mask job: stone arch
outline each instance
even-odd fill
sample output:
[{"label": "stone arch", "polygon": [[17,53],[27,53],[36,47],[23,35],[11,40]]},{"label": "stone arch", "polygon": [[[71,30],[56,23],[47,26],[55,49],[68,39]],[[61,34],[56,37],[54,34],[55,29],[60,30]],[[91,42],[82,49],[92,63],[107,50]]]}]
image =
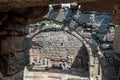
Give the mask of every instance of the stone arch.
[{"label": "stone arch", "polygon": [[[94,76],[94,79],[99,77],[102,76],[102,79],[106,79],[104,80],[108,79],[108,80],[111,78],[108,78],[113,75],[110,75],[109,70],[105,68],[109,67],[108,63],[108,59],[105,58],[107,57],[103,54],[103,50],[102,50],[100,45],[102,44],[100,42],[99,44],[100,40],[102,43],[102,39],[101,41],[100,38],[98,44],[93,38],[93,44],[91,44],[89,40],[83,38],[82,41],[84,45],[85,43],[85,47],[86,46],[89,53],[90,57],[92,63],[95,64],[96,63],[101,65],[98,67],[102,67],[101,69],[103,70],[97,70],[99,71],[92,72],[92,76]],[[87,23],[86,25],[86,20],[83,19],[83,23],[82,20],[80,24],[79,21],[79,19],[81,19],[79,15],[80,15],[80,11],[78,9],[76,12],[72,12],[72,10],[71,9],[65,10],[65,12],[63,8],[62,10],[61,8],[60,15],[56,15],[59,17],[55,19],[52,17],[47,16],[48,19],[51,19],[56,21],[63,22],[65,24],[64,29],[66,31],[71,34],[75,36],[80,40],[81,40],[80,34],[82,37],[82,35],[77,32],[76,27],[81,26],[85,27],[86,28],[90,28],[91,24],[94,25],[95,26],[100,26],[103,21],[104,20],[99,21],[101,22],[97,24],[96,21],[95,23],[93,19],[92,23],[88,25]],[[98,36],[101,37],[106,37],[107,34],[107,38],[109,34],[112,38],[114,36],[112,36],[113,34],[114,33],[109,30],[106,34],[106,32],[102,32],[106,29],[102,30],[100,33],[98,30],[98,32],[103,35]],[[100,14],[105,15],[107,14],[108,16],[108,13],[91,12],[84,12],[84,11],[82,12],[86,14],[83,15],[83,16],[87,14],[85,13],[89,14],[90,14],[102,15]],[[105,41],[103,41],[105,43],[106,41],[108,45],[109,42],[113,42],[108,40],[112,40],[113,38],[111,39],[105,39]],[[94,49],[95,47],[97,51],[95,52],[94,53]],[[53,14],[55,13],[53,12],[59,12],[56,10],[52,12],[54,13]],[[67,10],[67,12],[68,13],[64,15],[64,13],[63,15],[64,12],[65,14]],[[108,21],[107,24],[109,24],[110,21]],[[98,73],[98,74],[96,77],[95,74]],[[95,68],[91,69],[93,71],[94,69]],[[110,20],[112,19],[107,18]],[[98,57],[95,59],[93,58]],[[89,38],[89,37],[90,36],[86,37]],[[104,71],[105,69],[106,71],[106,72]],[[111,72],[111,73],[115,74],[112,72]],[[50,15],[49,13],[48,15]],[[90,15],[86,15],[88,16]],[[59,18],[60,16],[60,20]],[[106,23],[106,21],[104,22]],[[95,41],[95,45],[94,43]],[[105,76],[106,74],[107,76]],[[109,74],[110,76],[108,76]],[[113,68],[112,69],[113,71]]]},{"label": "stone arch", "polygon": [[[85,27],[86,25],[83,24],[79,24],[79,22],[75,21],[76,19],[74,20],[73,18],[76,18],[76,16],[78,17],[79,15],[78,13],[79,13],[79,11],[76,11],[76,13],[72,13],[73,12],[68,10],[68,13],[66,14],[67,16],[62,15],[62,13],[64,13],[64,11],[63,10],[59,11],[59,10],[55,10],[55,12],[60,12],[60,15],[57,14],[57,15],[54,15],[57,16],[57,18],[54,18],[54,16],[52,15],[51,17],[50,14],[47,15],[47,19],[51,19],[55,21],[61,22],[65,24],[65,26],[63,26],[63,28],[60,29],[67,32],[68,33],[76,37],[77,39],[79,39],[85,46],[87,50],[89,55],[90,63],[89,63],[90,64],[90,68],[89,69],[90,70],[90,77],[91,79],[93,78],[93,80],[95,79],[102,76],[102,75],[104,75],[104,72],[102,72],[101,67],[108,67],[107,63],[108,64],[106,59],[101,50],[99,45],[95,45],[95,47],[92,47],[93,45],[89,41],[83,37],[84,36],[78,33],[76,30],[76,22],[79,24],[78,26],[84,26]],[[68,25],[66,26],[67,23],[66,24],[64,23],[64,17],[65,17],[66,21],[68,21]],[[93,49],[94,50],[94,48],[97,48],[97,52],[94,53]],[[71,18],[70,21],[67,20],[69,19],[69,17]],[[71,20],[73,23],[75,23],[75,25],[74,24],[72,25]],[[95,68],[97,71],[93,71]],[[52,14],[54,14],[54,9]],[[90,13],[90,14],[95,13],[95,12]],[[59,17],[62,18],[59,20]],[[102,14],[102,13],[98,13],[98,14]],[[89,13],[89,12],[86,12],[86,13]],[[103,14],[106,14],[106,13],[103,13]],[[64,17],[61,17],[61,16],[64,16]],[[70,25],[69,27],[68,25]],[[81,39],[81,37],[83,38]],[[73,15],[73,16],[72,16]],[[102,21],[101,21],[102,22]],[[99,25],[99,24],[98,24]],[[75,27],[75,28],[74,27]],[[103,74],[102,74],[103,73]],[[103,77],[104,77],[104,76]]]},{"label": "stone arch", "polygon": [[[88,56],[89,60],[89,76],[90,80],[93,80],[97,78],[95,77],[100,77],[101,73],[100,70],[100,66],[98,57],[94,57],[95,55],[94,53],[93,55],[92,49],[90,45],[87,40],[83,38],[81,39],[80,35],[81,36],[83,36],[74,31],[70,31],[68,27],[68,30],[63,29],[61,28],[57,28],[53,27],[53,29],[60,30],[64,31],[71,35],[75,37],[82,42],[82,43],[84,47],[87,51]],[[34,37],[48,29],[51,29],[49,28],[44,28],[41,30],[36,32],[36,34],[32,35],[31,39],[35,38]],[[96,71],[92,71],[95,69],[98,69]],[[100,56],[99,54],[98,56]]]}]

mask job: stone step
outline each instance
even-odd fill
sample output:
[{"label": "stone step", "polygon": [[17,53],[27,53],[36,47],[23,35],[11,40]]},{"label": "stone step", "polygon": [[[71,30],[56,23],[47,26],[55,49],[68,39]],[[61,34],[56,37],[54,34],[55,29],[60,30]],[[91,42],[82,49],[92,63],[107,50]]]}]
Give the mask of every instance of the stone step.
[{"label": "stone step", "polygon": [[90,80],[87,78],[83,79],[85,78],[68,78],[68,80]]},{"label": "stone step", "polygon": [[48,78],[50,78],[61,79],[61,77],[53,76],[48,76]]}]

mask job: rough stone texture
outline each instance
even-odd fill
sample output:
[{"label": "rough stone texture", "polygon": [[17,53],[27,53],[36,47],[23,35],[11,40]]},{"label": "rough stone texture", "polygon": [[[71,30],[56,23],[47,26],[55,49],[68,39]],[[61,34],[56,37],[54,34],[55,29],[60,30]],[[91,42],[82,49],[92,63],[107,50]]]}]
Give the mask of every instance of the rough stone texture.
[{"label": "rough stone texture", "polygon": [[109,26],[109,28],[108,28],[110,33],[115,33],[115,27],[113,26]]},{"label": "rough stone texture", "polygon": [[[113,80],[115,79],[115,75],[116,75],[114,66],[116,65],[114,56],[112,55],[114,54],[113,47],[114,29],[115,30],[114,26],[111,25],[109,21],[105,21],[107,22],[103,22],[100,26],[98,25],[94,26],[96,25],[92,25],[91,31],[94,31],[91,33],[95,33],[91,35],[95,35],[90,38],[93,39],[94,39],[93,44],[91,45],[93,52],[96,56],[100,56],[99,59],[101,65],[102,75],[102,77],[103,75],[102,80]],[[97,20],[98,20],[98,21],[102,19],[100,16]],[[109,69],[111,69],[111,73],[109,73]],[[95,70],[93,70],[93,72],[98,72]],[[101,59],[104,57],[106,59]],[[98,16],[97,14],[96,18]],[[108,19],[106,18],[105,18],[106,20]],[[88,31],[89,33],[91,32],[89,31]],[[96,47],[93,46],[96,45]],[[89,39],[88,41],[90,42]],[[112,30],[111,28],[112,26]],[[96,48],[96,52],[95,50]],[[97,30],[94,30],[95,29]]]},{"label": "rough stone texture", "polygon": [[0,69],[1,73],[5,76],[9,76],[14,74],[18,72],[19,72],[19,71],[24,69],[24,65],[25,67],[28,63],[29,65],[29,56],[28,51],[24,52],[15,54],[17,55],[11,56],[1,56],[0,61],[1,65],[0,63]]},{"label": "rough stone texture", "polygon": [[[0,5],[0,10],[3,11],[8,11],[15,8],[23,8],[27,7],[40,6],[44,6],[50,4],[61,3],[76,2],[80,2],[82,5],[82,10],[91,11],[89,10],[94,11],[99,11],[108,12],[112,12],[113,8],[113,7],[117,1],[120,1],[118,0],[114,0],[116,1],[112,0],[107,1],[99,0],[66,0],[68,1],[64,0],[51,1],[47,0],[29,0],[31,1],[27,0],[22,1],[18,0],[3,0],[5,1],[1,0],[0,3],[1,7]],[[82,3],[83,2],[85,3]],[[95,6],[97,7],[94,7]],[[105,6],[107,7],[104,7]]]},{"label": "rough stone texture", "polygon": [[113,55],[114,51],[112,50],[104,50],[103,53],[105,56],[111,58],[109,57],[113,58]]},{"label": "rough stone texture", "polygon": [[16,8],[14,9],[19,8],[31,7],[36,6],[43,6],[51,4],[65,3],[72,2],[86,2],[97,1],[95,0],[66,0],[68,1],[64,0],[55,0],[57,1],[50,0],[52,1],[46,0],[23,0],[25,1],[17,0],[3,0],[5,1],[0,0],[0,6],[1,4],[0,9],[2,12],[3,10],[6,11],[10,11],[8,10],[12,9]]},{"label": "rough stone texture", "polygon": [[[37,12],[35,11],[38,11],[38,8],[34,7],[35,8],[32,7],[35,5],[36,6],[41,6],[48,5],[50,3],[56,3],[67,2],[71,2],[74,0],[69,0],[62,1],[64,0],[57,1],[59,0],[55,1],[51,1],[45,0],[47,1],[36,0],[28,1],[30,0],[24,1],[14,0],[10,1],[12,0],[1,0],[0,3],[0,12],[5,11],[6,13],[3,13],[2,17],[0,19],[0,31],[1,29],[0,36],[1,34],[0,43],[0,51],[1,51],[0,54],[3,55],[9,59],[5,59],[6,62],[9,63],[9,61],[12,61],[14,63],[13,57],[12,59],[13,60],[8,60],[11,59],[11,56],[16,56],[15,55],[21,56],[16,53],[20,51],[14,49],[16,45],[24,44],[24,40],[22,43],[18,44],[16,43],[14,44],[13,40],[9,40],[15,45],[9,45],[8,42],[5,42],[6,45],[3,45],[2,42],[4,40],[8,41],[5,38],[9,36],[9,37],[22,36],[22,37],[26,35],[26,32],[22,32],[21,29],[19,31],[19,29],[12,30],[12,31],[8,29],[13,29],[13,27],[11,27],[15,25],[8,24],[9,20],[12,24],[18,23],[16,24],[24,24],[25,27],[25,24],[28,24],[26,20],[24,19],[26,18],[31,18],[29,17],[35,18],[31,16],[40,15],[40,14],[42,15],[38,17],[40,17],[44,15],[47,11],[42,8],[40,8],[44,10],[39,11],[41,12]],[[112,12],[113,8],[114,10],[114,14],[113,14],[116,20],[114,20],[116,24],[120,24],[120,13],[119,6],[120,8],[119,2],[115,5],[116,1],[119,1],[119,0],[112,1],[114,0],[105,1],[103,2],[102,0],[100,1],[96,1],[92,3],[83,3],[82,6],[82,10],[90,10],[99,11],[108,12]],[[100,38],[99,36],[99,40],[103,40],[105,42],[107,41],[112,42],[113,38],[113,35],[110,35],[111,33],[108,35],[107,33],[107,40],[105,40],[102,34]],[[15,13],[11,13],[11,11],[9,10],[13,9],[13,12],[16,12],[16,10],[20,10],[19,11],[18,13],[22,14],[22,18],[20,17],[16,17],[19,15],[17,14],[14,18],[12,14],[16,14]],[[25,15],[25,13],[27,9],[23,9],[24,8],[26,7],[30,7],[29,10],[30,8],[31,10],[30,12],[29,11],[28,9],[28,12],[29,13],[32,13],[33,14],[29,14],[28,17],[26,13]],[[9,46],[10,49],[11,48],[13,48],[8,51],[9,52],[8,54],[6,51],[4,51],[2,53],[2,49],[3,49],[7,48],[7,51]],[[28,50],[30,47],[30,46],[26,48],[26,44],[22,47],[24,48]],[[115,48],[115,47],[114,47],[115,50],[115,51],[119,53],[119,51],[116,51],[117,48],[119,50],[118,44],[116,49]],[[88,2],[88,1],[88,0],[81,0],[80,2]],[[3,66],[6,65],[3,61],[2,57],[1,59],[3,64]],[[15,67],[15,72],[13,72],[9,73],[9,75],[14,73],[16,72],[16,68]],[[119,38],[118,37],[119,33],[118,33],[117,37],[118,39],[114,39],[119,41]],[[15,21],[15,23],[13,23],[10,21]],[[22,49],[19,49],[23,51],[24,54],[24,50]],[[15,40],[17,39],[14,40],[19,42],[19,40]],[[114,41],[115,43],[116,44],[117,41]],[[45,4],[40,4],[40,3],[44,3]],[[10,67],[11,67],[11,65],[7,66]],[[79,0],[75,0],[73,1],[77,1]],[[89,0],[89,1],[92,1],[94,0]],[[32,10],[31,8],[34,8],[33,9],[33,11]],[[5,68],[3,67],[4,69],[2,70],[5,70]],[[9,11],[10,13],[7,13]],[[5,20],[8,19],[8,21]],[[115,44],[114,46],[117,46]],[[1,72],[4,73],[4,72],[5,71]],[[17,47],[19,46],[16,46],[16,48]],[[114,5],[114,9],[113,7]],[[21,7],[22,9],[20,9]],[[35,12],[34,14],[33,12]],[[20,33],[18,32],[20,31]],[[21,48],[21,46],[19,47]],[[4,46],[5,48],[3,48]],[[108,80],[110,80],[109,78]],[[107,7],[104,7],[105,6]],[[23,17],[24,15],[24,18]]]},{"label": "rough stone texture", "polygon": [[114,51],[118,53],[119,55],[120,49],[120,45],[119,47],[120,43],[120,39],[119,41],[120,37],[120,27],[116,27],[115,31],[116,29],[115,33],[114,44],[113,45]]},{"label": "rough stone texture", "polygon": [[5,77],[1,80],[23,80],[23,75],[24,77],[23,72],[23,70],[19,72],[14,75],[7,77]]},{"label": "rough stone texture", "polygon": [[[87,60],[88,59],[82,59],[85,57],[82,57],[83,56],[86,54],[87,54],[87,52],[83,55],[82,54],[84,53],[80,52],[84,49],[81,48],[82,44],[79,40],[74,37],[70,35],[65,32],[44,32],[46,33],[41,33],[41,34],[36,36],[33,40],[33,41],[37,43],[41,46],[40,50],[39,48],[37,49],[33,47],[30,54],[31,54],[31,60],[34,60],[30,62],[33,63],[33,62],[39,64],[37,63],[44,65],[44,67],[51,67],[53,66],[54,68],[58,68],[67,69],[72,67],[70,66],[73,66],[77,68],[82,67],[84,63],[81,62],[83,62]],[[80,54],[81,54],[81,57],[80,58]],[[46,64],[47,62],[47,66]],[[48,63],[49,62],[51,63]],[[42,64],[43,63],[45,64]]]},{"label": "rough stone texture", "polygon": [[[27,24],[34,23],[40,20],[43,20],[42,16],[43,17],[48,11],[48,4],[62,3],[71,2],[80,2],[81,6],[82,4],[81,10],[82,10],[91,11],[89,10],[95,11],[112,12],[113,10],[113,5],[114,7],[115,12],[114,16],[118,16],[119,15],[119,9],[118,7],[119,3],[117,4],[116,5],[114,4],[118,1],[119,2],[119,0],[118,0],[112,1],[114,0],[104,1],[104,2],[101,0],[66,0],[68,1],[64,0],[51,1],[47,0],[30,0],[32,1],[27,0],[23,1],[17,0],[6,0],[2,1],[2,0],[0,2],[1,6],[0,4],[0,10],[2,14],[2,18],[0,20],[0,25],[3,22],[6,17],[4,14],[4,12],[11,12],[11,11],[16,13],[16,12],[21,14],[28,19],[26,23]],[[25,22],[21,19],[19,17],[20,22],[22,20],[22,22]],[[118,18],[118,17],[114,19],[117,19],[118,21]],[[104,8],[102,7],[107,6]],[[13,12],[12,14],[14,14]],[[95,6],[97,7],[94,7]]]},{"label": "rough stone texture", "polygon": [[[29,43],[31,43],[30,39],[23,37],[8,37],[4,39],[1,44],[1,52],[0,50],[1,54],[0,55],[4,55],[15,54],[18,52],[24,51],[30,49],[32,45]],[[8,46],[9,46],[9,47],[8,48]]]},{"label": "rough stone texture", "polygon": [[114,24],[119,25],[120,25],[120,2],[119,2],[114,5],[114,6],[113,19],[112,19],[114,23]]},{"label": "rough stone texture", "polygon": [[101,48],[104,50],[108,49],[112,49],[113,48],[113,44],[112,43],[106,44],[108,43],[103,43],[102,45],[101,43]]},{"label": "rough stone texture", "polygon": [[107,41],[112,42],[113,42],[114,37],[114,33],[108,33],[107,36]]},{"label": "rough stone texture", "polygon": [[[78,39],[71,35],[67,33],[62,31],[57,31],[59,32],[46,32],[39,34],[35,37],[33,39],[34,45],[32,49],[30,51],[30,56],[31,54],[30,60],[31,58],[31,64],[33,64],[33,66],[32,70],[39,70],[48,72],[52,73],[52,72],[61,74],[64,73],[70,75],[68,74],[84,77],[85,75],[87,79],[88,75],[89,69],[88,64],[89,59],[88,57],[88,53],[86,49],[83,45]],[[53,76],[55,76],[54,74]],[[48,27],[49,29],[49,26]]]},{"label": "rough stone texture", "polygon": [[[83,11],[94,11],[103,12],[112,13],[114,5],[118,2],[119,2],[119,0],[114,0],[104,1],[103,3],[103,0],[100,0],[91,2],[81,3],[82,8],[81,6],[81,9]],[[118,4],[119,4],[120,3],[118,3]]]},{"label": "rough stone texture", "polygon": [[6,16],[1,23],[0,28],[0,32],[1,30],[0,35],[0,71],[2,74],[3,75],[2,80],[23,80],[23,72],[22,72],[25,66],[29,64],[29,53],[28,55],[29,51],[28,50],[32,47],[31,42],[29,38],[25,37],[28,33],[28,31],[27,27],[25,27],[26,18],[25,18],[19,14],[15,13],[14,14],[8,13],[4,13],[5,16],[6,14]]},{"label": "rough stone texture", "polygon": [[[109,70],[107,69],[107,67],[111,66],[112,68],[111,69],[113,69],[111,71],[113,71],[114,72],[114,68],[113,67],[114,67],[114,65],[117,65],[114,63],[115,58],[113,57],[113,55],[112,55],[114,53],[112,48],[112,42],[113,42],[114,35],[113,35],[115,30],[114,25],[110,24],[111,23],[111,20],[110,20],[110,15],[105,13],[103,13],[103,14],[101,13],[101,15],[98,13],[99,15],[96,14],[96,15],[93,14],[91,15],[91,14],[87,13],[87,16],[85,15],[85,18],[84,18],[84,15],[82,15],[82,18],[80,17],[81,16],[81,14],[79,13],[79,11],[73,13],[71,10],[68,9],[69,10],[65,9],[65,10],[67,10],[67,11],[65,11],[63,9],[62,10],[60,10],[60,12],[57,11],[55,11],[55,13],[65,13],[61,18],[64,18],[65,17],[65,21],[63,21],[65,25],[69,25],[69,24],[76,25],[76,22],[83,27],[82,28],[79,28],[80,26],[78,26],[73,29],[72,29],[73,31],[72,31],[75,34],[75,31],[74,30],[75,30],[80,34],[79,36],[82,35],[83,37],[86,38],[87,42],[91,43],[91,48],[92,48],[92,51],[91,54],[89,54],[89,57],[90,57],[90,63],[89,63],[90,65],[89,64],[90,74],[89,74],[90,75],[90,78],[93,78],[93,80],[94,80],[97,76],[100,76],[100,77],[103,76],[103,80],[108,80],[111,79],[112,80],[113,79],[114,80],[115,79],[115,73],[113,73],[110,77],[107,74],[109,74]],[[55,17],[58,17],[58,16],[60,17],[60,15],[53,15],[54,14],[54,10],[52,11],[52,14],[50,14],[50,16],[52,15],[55,16],[54,18],[50,17],[50,19],[52,19],[57,21],[57,20],[61,22],[61,20],[57,19]],[[93,17],[96,16],[95,19],[93,20],[92,18],[90,19],[91,16]],[[77,16],[77,18],[74,17],[76,16],[75,14],[80,15],[80,16]],[[74,20],[75,22],[72,21],[72,23],[70,23],[72,19],[73,20],[73,19],[76,19]],[[97,60],[95,57],[96,56],[100,58]],[[70,33],[70,31],[69,28],[65,28],[65,29],[68,29]],[[81,18],[81,20],[78,20],[79,17]],[[94,39],[94,41],[93,41],[92,40],[90,41],[90,39]],[[105,19],[105,22],[103,21],[103,18]],[[80,30],[81,32],[79,32],[79,29],[82,29],[82,30]],[[100,75],[101,73],[100,72],[102,72],[103,75]],[[100,66],[99,66],[99,61],[100,61]],[[102,69],[101,71],[99,71],[99,69]],[[94,33],[94,37],[93,37],[93,33]],[[91,51],[90,48],[88,50]],[[104,72],[104,70],[106,70],[106,72]],[[92,57],[94,56],[94,58],[91,58]],[[83,13],[83,14],[86,14],[86,13]],[[90,20],[93,20],[93,21],[90,21]],[[83,22],[86,21],[86,23]],[[99,22],[102,22],[102,23],[99,23]],[[89,45],[86,45],[86,46],[89,46]],[[105,31],[104,31],[105,28]],[[95,70],[92,70],[95,69]],[[106,16],[108,16],[106,17]],[[73,18],[71,19],[71,18]],[[96,20],[94,21],[94,20]],[[111,27],[113,27],[111,28]],[[79,39],[81,39],[79,38]],[[95,50],[97,50],[95,51]],[[92,53],[94,53],[92,54]],[[80,62],[82,62],[80,61]],[[100,67],[101,66],[101,68]],[[65,12],[66,12],[66,13]],[[67,14],[66,13],[67,13]],[[64,16],[64,17],[63,16]],[[105,16],[105,17],[104,16]],[[49,18],[49,17],[48,17]],[[82,21],[83,20],[83,21]],[[103,22],[102,21],[103,21]],[[80,23],[80,24],[79,23]],[[82,23],[83,23],[83,24]],[[98,24],[97,23],[98,23]],[[79,28],[79,29],[78,28]],[[77,29],[77,30],[76,29]],[[82,33],[82,34],[81,33]],[[104,44],[104,45],[103,45]],[[78,61],[79,61],[79,60]],[[98,61],[99,60],[99,61]],[[102,71],[103,70],[103,71]]]},{"label": "rough stone texture", "polygon": [[[108,80],[112,79],[111,80],[115,79],[115,74],[116,74],[114,70],[114,68],[115,70],[114,65],[117,65],[114,62],[115,59],[113,55],[114,52],[112,46],[113,43],[111,42],[113,42],[114,34],[115,29],[113,25],[109,24],[111,23],[109,19],[110,19],[109,15],[107,14],[105,15],[104,13],[104,16],[108,16],[103,19],[105,19],[105,23],[104,21],[100,24],[102,25],[97,25],[96,21],[95,22],[96,24],[95,26],[93,21],[93,25],[92,23],[90,27],[89,25],[91,24],[84,26],[83,25],[84,29],[83,34],[85,33],[89,33],[85,35],[90,36],[88,37],[81,35],[88,39],[88,42],[91,43],[92,52],[93,52],[95,56],[100,56],[99,58],[102,69],[101,67],[102,71],[103,70],[102,72],[103,80]],[[90,69],[90,73],[94,73],[92,74],[90,75],[92,76],[97,75],[97,68],[98,70],[99,68],[98,69],[97,64],[98,63],[100,62],[98,61],[98,62],[97,61],[98,60],[93,60],[95,61],[93,64],[94,65],[96,63],[95,67],[96,65],[96,67]],[[97,15],[96,16],[97,18],[96,17],[95,20],[98,19],[96,20],[99,21],[97,22],[102,21],[103,17],[103,15]],[[111,69],[112,73],[110,77],[109,78],[110,73],[109,75],[109,69],[108,71],[107,67],[111,67]],[[84,20],[83,18],[83,21],[85,21],[85,19],[89,20],[90,15],[86,14],[88,15],[86,19],[86,15]],[[106,59],[100,59],[104,57]],[[105,69],[107,71],[105,72],[104,72]],[[88,28],[89,26],[89,30],[87,30]],[[93,35],[92,33],[94,33],[94,37]],[[82,22],[82,18],[81,21],[79,22]],[[101,75],[98,74],[100,77]],[[90,33],[91,35],[91,36],[89,35]],[[89,67],[91,65],[90,63]],[[84,17],[83,15],[82,17]],[[112,26],[112,30],[111,28]],[[93,28],[90,28],[91,27]],[[92,40],[93,39],[95,40]],[[96,70],[93,70],[94,69]]]},{"label": "rough stone texture", "polygon": [[98,34],[97,37],[98,37],[100,41],[105,42],[106,40],[106,34]]},{"label": "rough stone texture", "polygon": [[[6,12],[11,11],[19,13],[23,15],[28,18],[27,24],[34,23],[40,20],[44,20],[42,18],[48,11],[48,5],[51,4],[63,3],[68,2],[66,3],[71,2],[80,2],[81,6],[82,4],[81,10],[86,11],[92,11],[107,12],[111,13],[113,12],[113,8],[115,4],[118,1],[119,3],[119,0],[115,0],[116,1],[110,0],[112,1],[108,0],[110,1],[94,0],[66,0],[68,1],[62,0],[53,1],[45,0],[46,1],[42,0],[34,0],[30,1],[28,0],[22,1],[16,0],[12,0],[12,3],[11,0],[8,1],[8,0],[4,1],[1,1],[0,4],[1,4],[0,9],[1,12]],[[117,12],[115,15],[119,14],[119,12]],[[1,23],[3,19],[4,21],[4,17],[2,20],[1,18]],[[105,8],[103,7],[106,6]],[[118,11],[118,9],[116,10]],[[97,7],[94,7],[95,6]]]},{"label": "rough stone texture", "polygon": [[[33,71],[25,71],[25,77],[24,80],[89,80],[88,78],[85,78],[85,77],[76,76],[75,73],[74,73],[75,71],[73,72],[72,70],[71,72],[75,75],[63,74],[62,73],[53,73],[54,72],[50,73],[50,72],[42,72],[42,73],[38,71],[37,72],[33,72]],[[79,72],[78,74],[80,74]],[[76,70],[77,71],[77,70]],[[32,77],[31,76],[32,76]]]},{"label": "rough stone texture", "polygon": [[107,27],[108,29],[107,25],[101,25],[103,26],[99,27],[99,33],[103,34],[107,33]]},{"label": "rough stone texture", "polygon": [[97,52],[99,48],[99,47],[98,43],[93,39],[91,39],[88,41],[91,46],[93,50],[93,51]]},{"label": "rough stone texture", "polygon": [[[103,70],[103,74],[105,78],[101,80],[114,80],[115,78],[116,77],[110,75],[115,75],[115,72],[114,67],[108,66],[106,66],[108,67]],[[108,76],[110,77],[105,77]],[[109,72],[108,73],[108,71],[109,71]]]}]

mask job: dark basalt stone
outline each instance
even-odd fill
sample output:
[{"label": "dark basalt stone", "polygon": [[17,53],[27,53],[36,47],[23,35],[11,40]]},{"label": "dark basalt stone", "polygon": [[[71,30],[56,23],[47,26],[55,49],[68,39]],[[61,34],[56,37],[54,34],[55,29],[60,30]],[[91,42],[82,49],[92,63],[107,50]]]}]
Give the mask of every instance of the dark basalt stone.
[{"label": "dark basalt stone", "polygon": [[98,34],[97,36],[98,38],[101,42],[106,42],[106,34]]},{"label": "dark basalt stone", "polygon": [[13,75],[20,71],[24,69],[25,66],[29,64],[29,52],[27,51],[23,52],[21,52],[14,55],[10,55],[9,57],[9,55],[5,56],[0,56],[0,61],[1,65],[0,63],[0,69],[1,73],[5,76],[8,76]]},{"label": "dark basalt stone", "polygon": [[6,55],[11,54],[15,54],[15,52],[18,52],[30,49],[32,47],[31,40],[29,38],[23,37],[1,37],[5,39],[1,41],[1,45],[0,46],[1,46],[0,51],[0,55]]},{"label": "dark basalt stone", "polygon": [[104,43],[99,47],[102,47],[100,48],[104,50],[109,49],[113,49],[113,44],[112,43],[106,44],[108,43]]}]

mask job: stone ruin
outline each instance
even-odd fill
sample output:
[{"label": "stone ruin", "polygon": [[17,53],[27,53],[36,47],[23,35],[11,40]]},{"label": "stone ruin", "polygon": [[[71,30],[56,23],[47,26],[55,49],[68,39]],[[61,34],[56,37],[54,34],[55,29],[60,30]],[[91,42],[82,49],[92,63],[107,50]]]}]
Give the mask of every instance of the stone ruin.
[{"label": "stone ruin", "polygon": [[40,64],[42,68],[44,65],[44,68],[48,68],[55,67],[59,69],[65,70],[66,68],[66,70],[70,68],[71,66],[75,66],[79,67],[82,66],[77,64],[83,64],[79,62],[73,65],[74,62],[77,55],[79,56],[81,55],[78,55],[78,51],[80,50],[80,47],[82,47],[82,43],[77,39],[73,37],[72,38],[69,34],[62,32],[49,32],[47,33],[42,33],[38,36],[35,36],[38,38],[34,41],[36,42],[40,45],[42,46],[37,48],[35,47],[37,46],[33,47],[30,51],[31,51],[30,53],[32,62],[31,60],[31,64]]},{"label": "stone ruin", "polygon": [[[120,47],[119,49],[120,42],[119,37],[120,13],[120,1],[118,0],[105,0],[107,1],[101,0],[55,0],[57,1],[49,0],[23,0],[25,1],[17,0],[0,0],[0,50],[0,79],[3,80],[23,80],[23,71],[25,66],[29,64],[29,50],[32,46],[31,41],[27,36],[29,32],[26,25],[37,22],[43,20],[47,18],[47,19],[51,18],[47,15],[45,16],[46,13],[50,13],[48,12],[49,10],[48,5],[51,4],[55,4],[73,2],[78,2],[81,6],[80,11],[93,11],[104,12],[112,14],[113,19],[111,20],[114,24],[116,29],[115,33],[115,37],[113,36],[114,34],[112,29],[114,28],[113,26],[110,30],[106,30],[106,29],[102,30],[101,29],[96,32],[95,31],[93,36],[98,35],[96,39],[92,40],[87,38],[83,38],[84,34],[80,34],[83,32],[77,33],[78,32],[74,27],[73,28],[74,24],[72,26],[68,27],[64,26],[63,30],[72,35],[80,40],[85,47],[87,52],[88,52],[89,58],[89,78],[90,80],[94,80],[99,77],[103,80],[115,80],[113,79],[119,80],[119,71]],[[54,7],[58,10],[60,9],[59,5],[55,5]],[[77,19],[74,19],[70,17],[72,19],[70,23],[74,22],[78,22],[79,21],[73,21]],[[72,9],[72,10],[76,11],[76,8],[73,4]],[[93,42],[94,40],[94,45],[87,42]],[[95,49],[97,55],[93,54],[95,53],[93,49]],[[104,31],[105,30],[108,32],[104,34]],[[59,19],[63,20],[62,17],[58,18]],[[84,24],[80,24],[78,25],[84,26]],[[81,40],[80,35],[83,36]],[[112,47],[112,41],[113,43],[113,50]],[[98,64],[100,61],[100,67]],[[88,38],[91,34],[89,33]],[[66,24],[66,19],[64,24]],[[116,73],[114,77],[114,72]],[[100,45],[97,48],[96,46]],[[102,76],[101,75],[101,70],[102,72]],[[86,30],[89,32],[90,28],[89,30]],[[94,47],[95,46],[95,48],[91,48]],[[68,22],[69,24],[69,19]],[[113,40],[114,37],[114,42]],[[111,52],[114,51],[113,53]]]},{"label": "stone ruin", "polygon": [[[94,80],[95,80],[98,76],[100,80],[103,76],[104,78],[101,80],[112,80],[116,79],[117,72],[116,69],[119,65],[119,61],[116,59],[114,57],[113,52],[114,54],[113,47],[113,42],[115,31],[115,24],[114,26],[111,22],[111,15],[106,13],[90,13],[92,12],[79,13],[77,12],[75,13],[70,10],[67,10],[66,14],[63,9],[61,11],[55,10],[50,11],[50,15],[48,12],[48,15],[50,19],[64,23],[64,25],[60,26],[52,24],[50,25],[45,24],[40,30],[40,28],[43,23],[36,25],[30,26],[33,28],[33,32],[30,35],[35,34],[34,38],[32,38],[33,43],[34,43],[33,47],[30,51],[31,59],[31,65],[33,65],[32,69],[30,70],[37,70],[49,72],[49,71],[54,72],[60,72],[61,70],[68,71],[68,72],[73,70],[70,69],[74,68],[78,70],[78,71],[82,71],[83,70],[85,71],[81,72],[85,75],[84,73],[88,72],[86,77],[88,77],[88,75],[93,75],[92,78],[94,75]],[[45,32],[41,33],[37,34],[37,29],[41,31],[46,29],[46,30],[52,28],[59,28],[58,31],[59,32]],[[90,58],[89,52],[86,48],[86,44],[81,42],[83,41],[82,36],[90,45],[91,50],[92,48],[92,57]],[[74,33],[78,33],[79,35],[79,37],[75,34]],[[65,27],[66,29],[67,27],[69,31],[66,31]],[[38,27],[36,30],[35,26]],[[65,19],[64,21],[64,17],[66,17]],[[80,72],[78,73],[80,74],[82,73]],[[108,72],[111,71],[111,73]],[[75,32],[73,33],[74,30]],[[60,70],[55,70],[58,69]]]}]

